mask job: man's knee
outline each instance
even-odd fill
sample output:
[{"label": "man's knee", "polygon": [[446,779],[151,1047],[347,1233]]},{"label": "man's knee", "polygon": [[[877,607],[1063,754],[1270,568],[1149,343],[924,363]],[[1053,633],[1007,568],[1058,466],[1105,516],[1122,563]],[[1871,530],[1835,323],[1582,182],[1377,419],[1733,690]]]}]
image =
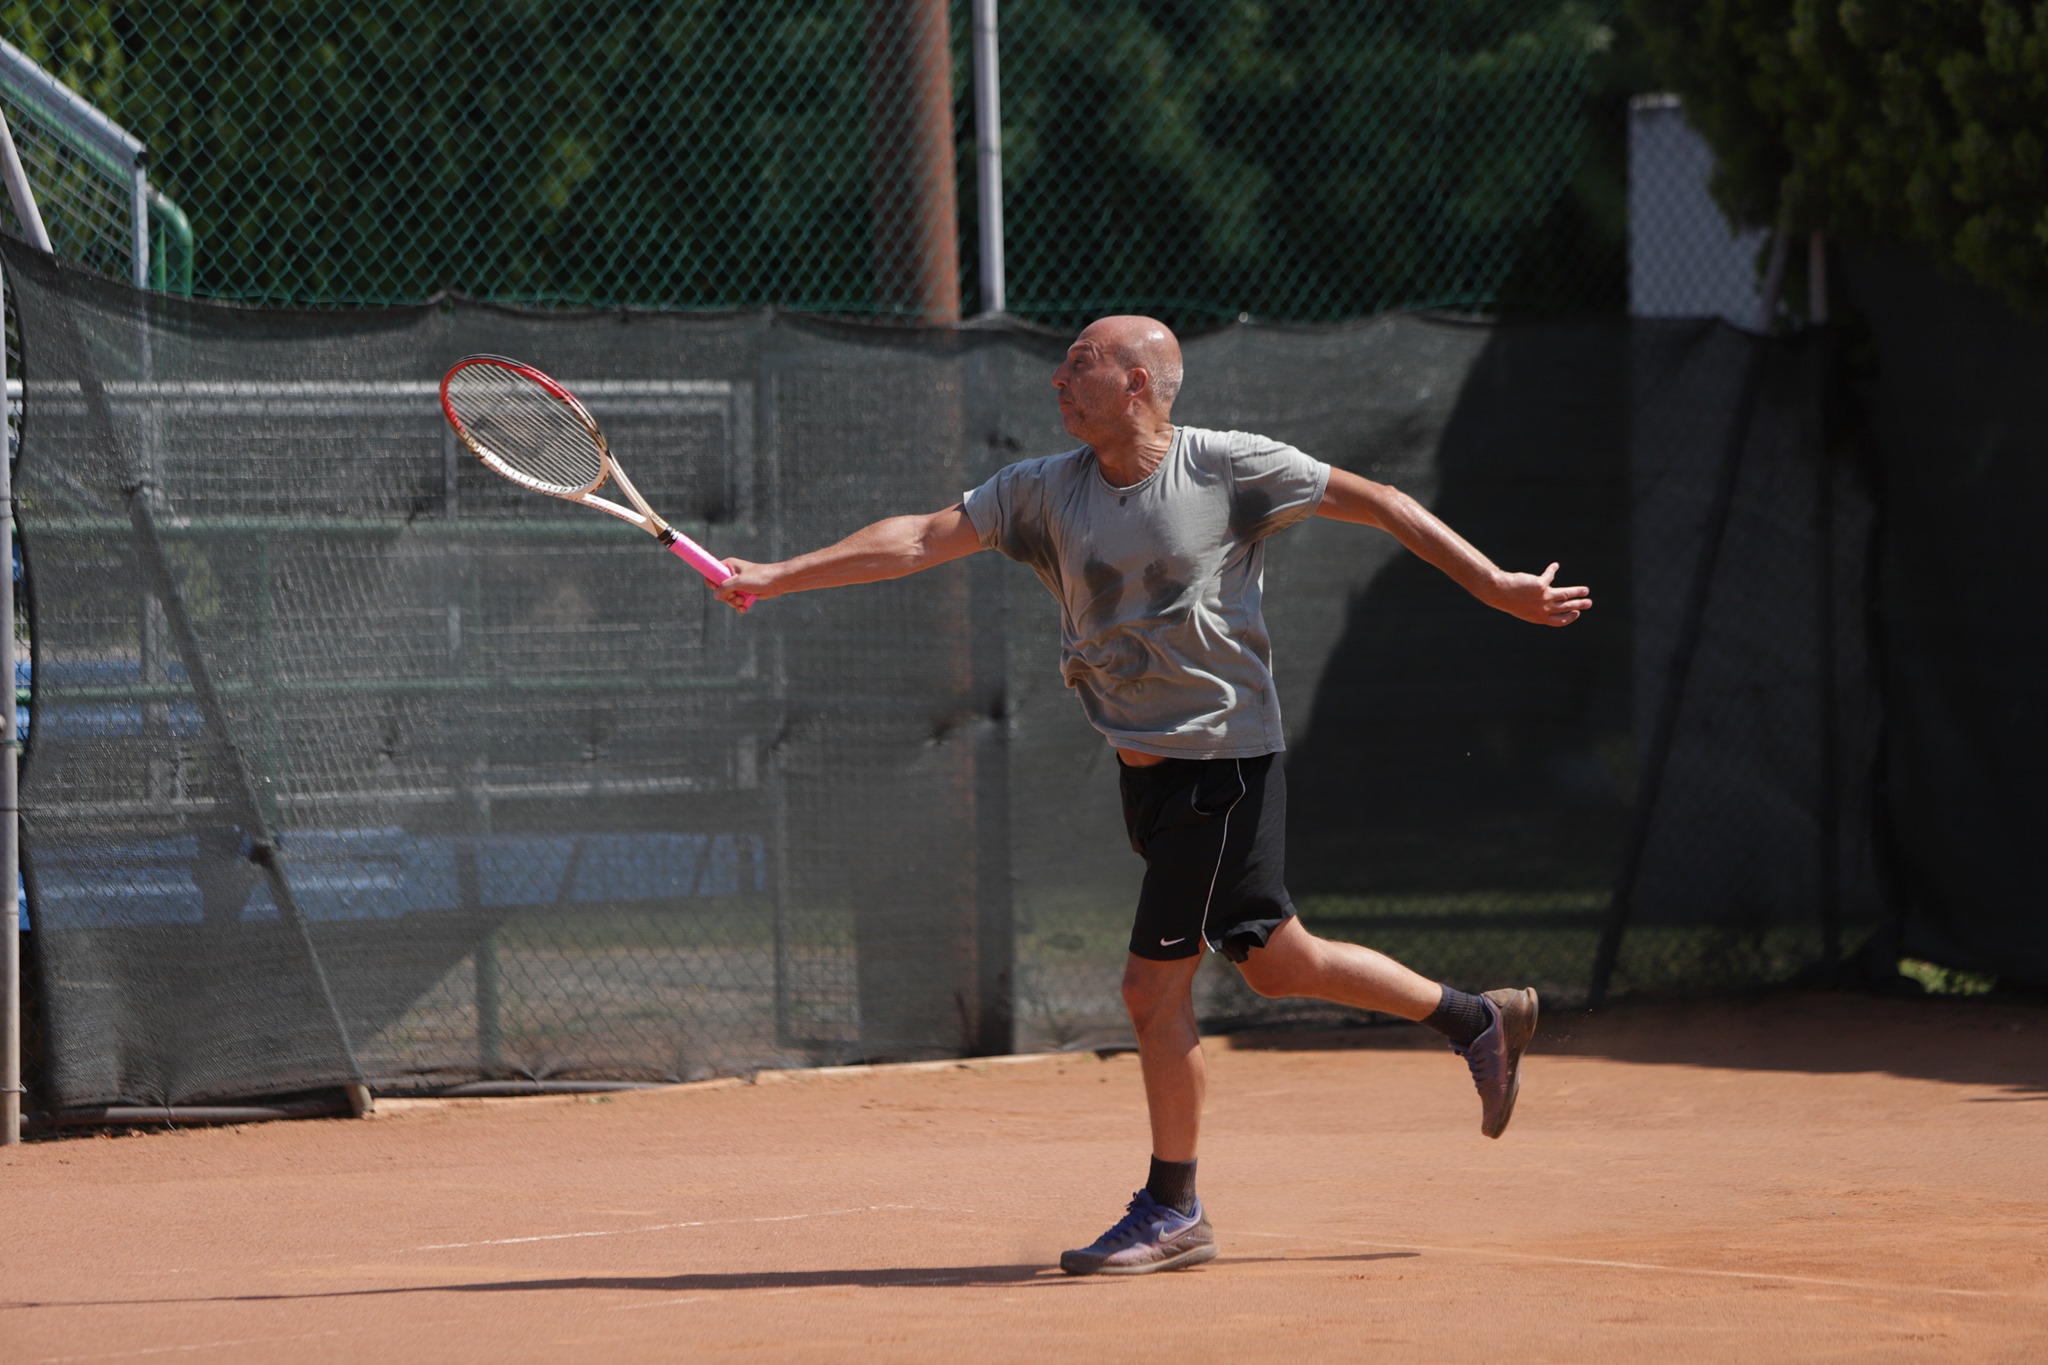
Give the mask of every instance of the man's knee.
[{"label": "man's knee", "polygon": [[1122,983],[1122,996],[1125,1007],[1135,1026],[1142,1030],[1159,1017],[1184,1007],[1188,1001],[1193,967],[1181,962],[1157,962],[1132,956],[1128,960]]},{"label": "man's knee", "polygon": [[1239,968],[1241,976],[1255,993],[1267,998],[1282,998],[1310,994],[1309,987],[1315,978],[1314,959],[1318,941],[1291,921],[1293,932],[1273,935],[1267,944],[1250,948]]},{"label": "man's knee", "polygon": [[1297,993],[1295,989],[1296,976],[1285,964],[1274,959],[1262,948],[1254,948],[1239,968],[1240,974],[1250,988],[1261,997],[1276,998],[1286,997]]}]

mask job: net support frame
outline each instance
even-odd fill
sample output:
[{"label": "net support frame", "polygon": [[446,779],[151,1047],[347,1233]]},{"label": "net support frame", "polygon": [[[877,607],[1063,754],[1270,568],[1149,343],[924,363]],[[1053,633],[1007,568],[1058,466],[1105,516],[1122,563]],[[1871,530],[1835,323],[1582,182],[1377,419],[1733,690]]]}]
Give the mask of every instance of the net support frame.
[{"label": "net support frame", "polygon": [[[236,812],[252,846],[249,856],[265,876],[280,918],[289,926],[303,953],[349,1079],[343,1087],[351,1110],[358,1118],[374,1111],[373,1099],[324,966],[286,874],[285,857],[262,806],[246,756],[234,740],[156,524],[150,485],[140,482],[129,492],[129,510],[140,566],[163,611],[172,642],[183,664],[204,726],[213,732],[228,767],[241,810]],[[83,386],[93,406],[103,403],[90,383]]]},{"label": "net support frame", "polygon": [[[0,598],[0,650],[4,650],[6,684],[0,708],[0,748],[6,755],[0,763],[0,881],[9,903],[0,932],[0,1147],[20,1142],[23,1092],[21,957],[20,928],[18,723],[15,686],[12,456],[11,443],[0,437],[0,563],[7,566],[8,583]],[[40,249],[50,251],[50,240],[5,117],[0,112],[0,163],[16,213]],[[5,280],[0,275],[0,316],[5,311]]]},{"label": "net support frame", "polygon": [[41,250],[52,253],[53,248],[11,131],[6,123],[4,112],[0,112],[0,168],[4,168],[6,184],[16,215],[28,230],[31,241]]}]

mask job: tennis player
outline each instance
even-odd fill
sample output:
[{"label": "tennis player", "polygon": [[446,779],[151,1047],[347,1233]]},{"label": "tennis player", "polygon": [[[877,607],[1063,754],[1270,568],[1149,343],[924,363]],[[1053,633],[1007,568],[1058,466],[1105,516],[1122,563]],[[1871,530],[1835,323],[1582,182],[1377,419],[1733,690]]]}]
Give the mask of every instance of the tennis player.
[{"label": "tennis player", "polygon": [[1587,588],[1555,586],[1556,563],[1539,575],[1505,572],[1409,496],[1261,436],[1177,426],[1170,416],[1184,374],[1178,340],[1155,319],[1107,317],[1082,330],[1051,378],[1065,426],[1079,448],[1010,465],[943,512],[883,519],[831,546],[773,564],[726,559],[735,575],[714,590],[725,603],[901,577],[989,548],[1029,565],[1061,605],[1063,677],[1119,758],[1122,805],[1130,842],[1146,863],[1121,993],[1136,1030],[1152,1135],[1149,1177],[1120,1220],[1090,1246],[1061,1256],[1068,1274],[1135,1274],[1199,1264],[1217,1252],[1194,1182],[1206,1074],[1190,989],[1204,950],[1225,954],[1260,995],[1317,999],[1413,1019],[1442,1034],[1468,1065],[1482,1104],[1481,1132],[1497,1139],[1514,1113],[1521,1057],[1535,1030],[1539,1003],[1532,988],[1469,994],[1426,978],[1368,947],[1321,939],[1300,924],[1284,883],[1283,731],[1261,602],[1265,539],[1313,515],[1382,529],[1486,604],[1537,625],[1567,626],[1593,605]]}]

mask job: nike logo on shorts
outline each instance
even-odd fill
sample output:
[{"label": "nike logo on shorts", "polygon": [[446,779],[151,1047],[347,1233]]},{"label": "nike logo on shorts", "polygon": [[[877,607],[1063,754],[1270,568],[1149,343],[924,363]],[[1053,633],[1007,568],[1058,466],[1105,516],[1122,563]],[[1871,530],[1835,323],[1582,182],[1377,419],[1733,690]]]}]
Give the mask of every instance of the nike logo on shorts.
[{"label": "nike logo on shorts", "polygon": [[1160,946],[1173,946],[1186,940],[1186,936],[1182,936],[1177,938],[1160,940]]}]

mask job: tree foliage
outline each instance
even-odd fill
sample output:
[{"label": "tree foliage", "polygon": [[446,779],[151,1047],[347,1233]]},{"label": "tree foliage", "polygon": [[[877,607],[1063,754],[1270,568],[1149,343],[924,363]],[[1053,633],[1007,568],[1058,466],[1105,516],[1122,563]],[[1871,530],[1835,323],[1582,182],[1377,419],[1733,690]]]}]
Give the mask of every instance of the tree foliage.
[{"label": "tree foliage", "polygon": [[1483,309],[1495,304],[1540,223],[1558,206],[1586,153],[1586,108],[1593,64],[1612,38],[1604,6],[1555,0],[1433,0],[1429,3],[1334,5],[1313,0],[1231,4],[1159,0],[1064,0],[1004,6],[1006,149],[1016,242],[1011,265],[1023,290],[1087,310],[1133,296],[1179,300],[1208,315],[1335,319],[1409,305]]},{"label": "tree foliage", "polygon": [[1720,160],[1715,192],[1726,209],[1749,226],[1772,224],[1783,206],[1797,230],[1817,229],[1859,241],[1919,243],[2030,312],[2048,307],[2048,3],[1991,0],[1630,0],[1632,12],[1664,74]]},{"label": "tree foliage", "polygon": [[[422,0],[0,0],[0,20],[13,40],[150,145],[154,179],[193,219],[201,294],[284,303],[418,300],[444,288],[507,300],[876,311],[871,82],[863,0],[518,0],[456,5]],[[1012,310],[1054,321],[1118,304],[1154,307],[1192,320],[1236,315],[1338,319],[1398,306],[1489,307],[1572,191],[1585,159],[1587,94],[1618,0],[1399,0],[1362,6],[1315,0],[1007,0],[1002,9],[1006,211]],[[973,151],[968,5],[955,0],[952,31],[964,284],[974,297]]]}]

